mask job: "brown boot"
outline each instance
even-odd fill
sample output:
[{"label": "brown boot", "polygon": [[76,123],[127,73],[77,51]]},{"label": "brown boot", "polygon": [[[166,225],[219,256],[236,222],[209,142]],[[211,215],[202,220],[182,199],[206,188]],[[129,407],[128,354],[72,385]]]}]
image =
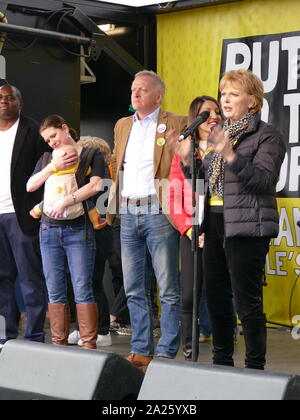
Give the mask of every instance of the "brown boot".
[{"label": "brown boot", "polygon": [[98,329],[98,308],[96,302],[91,304],[76,304],[77,315],[77,319],[79,327],[80,333],[80,337],[82,341],[82,348],[91,349],[96,349],[96,345]]},{"label": "brown boot", "polygon": [[153,359],[153,356],[146,356],[133,353],[130,353],[126,358],[127,362],[128,361],[139,369],[145,373],[148,367],[148,366]]},{"label": "brown boot", "polygon": [[53,344],[63,346],[67,346],[68,344],[67,339],[68,341],[70,318],[70,313],[68,304],[60,303],[48,303],[48,310],[50,322],[52,341]]}]

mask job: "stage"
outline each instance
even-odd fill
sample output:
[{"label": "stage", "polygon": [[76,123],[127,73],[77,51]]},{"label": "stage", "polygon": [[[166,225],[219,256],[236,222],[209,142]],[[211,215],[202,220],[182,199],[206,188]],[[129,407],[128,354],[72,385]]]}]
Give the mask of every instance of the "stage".
[{"label": "stage", "polygon": [[[300,340],[294,340],[289,329],[280,328],[278,329],[268,328],[267,365],[266,370],[270,372],[293,374],[300,375],[300,365],[299,361],[300,355]],[[121,356],[126,356],[130,350],[130,336],[121,336],[116,334],[112,334],[112,346],[98,347],[98,350],[103,350],[115,353]],[[244,366],[244,338],[239,334],[235,346],[235,366],[243,368]],[[211,363],[212,345],[211,341],[200,344],[199,355],[198,362]],[[175,360],[184,360],[184,359],[181,347]],[[46,329],[46,343],[50,343],[50,334],[48,329]],[[79,346],[71,346],[76,350]],[[71,326],[71,330],[75,328],[73,324]]]},{"label": "stage", "polygon": [[[300,341],[293,338],[290,330],[268,328],[268,347],[266,372],[244,369],[244,339],[239,333],[235,347],[235,368],[211,365],[212,341],[201,343],[198,363],[184,361],[181,347],[176,360],[155,359],[149,366],[145,375],[124,359],[130,350],[130,336],[112,335],[112,345],[92,350],[83,350],[76,345],[66,347],[50,345],[50,330],[46,327],[46,344],[21,341],[21,336],[16,340],[9,341],[3,348],[0,355],[0,400],[33,400],[53,399],[76,400],[131,400],[130,406],[135,406],[132,401],[144,401],[153,400],[159,409],[163,407],[156,401],[179,400],[184,401],[213,400],[300,400],[300,378],[299,351]],[[139,405],[139,412],[147,408]],[[201,407],[193,403],[194,410]]]}]

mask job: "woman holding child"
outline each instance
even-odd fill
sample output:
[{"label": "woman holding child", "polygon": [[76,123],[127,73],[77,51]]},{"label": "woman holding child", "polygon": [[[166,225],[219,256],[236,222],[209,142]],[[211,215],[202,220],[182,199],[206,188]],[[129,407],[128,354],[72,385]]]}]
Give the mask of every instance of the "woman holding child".
[{"label": "woman holding child", "polygon": [[[40,236],[40,242],[43,266],[49,298],[49,311],[52,339],[53,344],[60,345],[67,345],[70,317],[67,295],[66,276],[66,264],[69,268],[73,287],[81,339],[83,348],[96,348],[98,311],[93,295],[92,282],[95,254],[95,240],[93,227],[85,215],[85,201],[99,192],[100,183],[104,175],[104,158],[98,149],[92,156],[84,185],[70,190],[71,192],[53,202],[51,207],[44,208],[41,221]],[[66,153],[56,154],[49,163],[45,164],[45,159],[41,158],[37,164],[34,173],[27,183],[27,191],[32,192],[39,188],[59,172],[63,170],[67,174],[79,162],[83,162],[87,157],[87,149],[77,144],[74,138],[74,132],[62,117],[55,114],[46,118],[42,123],[40,129],[40,134],[53,150],[62,149],[66,146],[73,146],[75,150],[73,153]],[[71,208],[81,203],[82,210],[73,219]],[[45,195],[49,189],[45,188]],[[43,202],[47,202],[46,195]]]}]

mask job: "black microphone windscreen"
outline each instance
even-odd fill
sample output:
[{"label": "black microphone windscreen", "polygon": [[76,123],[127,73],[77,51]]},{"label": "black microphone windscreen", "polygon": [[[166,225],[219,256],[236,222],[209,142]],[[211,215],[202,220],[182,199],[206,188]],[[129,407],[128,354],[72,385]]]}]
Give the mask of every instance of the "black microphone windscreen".
[{"label": "black microphone windscreen", "polygon": [[203,112],[199,114],[197,118],[187,127],[179,137],[178,141],[181,141],[192,134],[198,126],[202,124],[209,118],[210,114],[211,113],[207,111],[203,111]]}]

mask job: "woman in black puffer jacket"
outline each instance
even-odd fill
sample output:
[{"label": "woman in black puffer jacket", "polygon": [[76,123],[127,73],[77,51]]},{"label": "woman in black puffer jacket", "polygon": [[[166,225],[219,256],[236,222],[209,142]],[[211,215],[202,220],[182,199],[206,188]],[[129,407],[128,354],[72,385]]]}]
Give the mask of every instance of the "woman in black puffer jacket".
[{"label": "woman in black puffer jacket", "polygon": [[[203,164],[204,174],[206,181],[206,210],[202,229],[205,233],[204,254],[204,271],[207,293],[207,302],[212,324],[213,344],[213,364],[233,366],[233,345],[234,314],[232,304],[232,296],[235,300],[236,309],[243,328],[246,350],[246,368],[264,369],[266,353],[266,322],[262,301],[262,275],[266,256],[268,252],[270,239],[277,236],[279,231],[276,197],[276,188],[282,163],[285,155],[285,147],[280,134],[275,128],[259,119],[263,101],[263,84],[251,71],[243,70],[226,72],[220,82],[221,104],[225,120],[223,127],[218,127],[213,131]],[[185,156],[183,149],[180,155]]]}]

